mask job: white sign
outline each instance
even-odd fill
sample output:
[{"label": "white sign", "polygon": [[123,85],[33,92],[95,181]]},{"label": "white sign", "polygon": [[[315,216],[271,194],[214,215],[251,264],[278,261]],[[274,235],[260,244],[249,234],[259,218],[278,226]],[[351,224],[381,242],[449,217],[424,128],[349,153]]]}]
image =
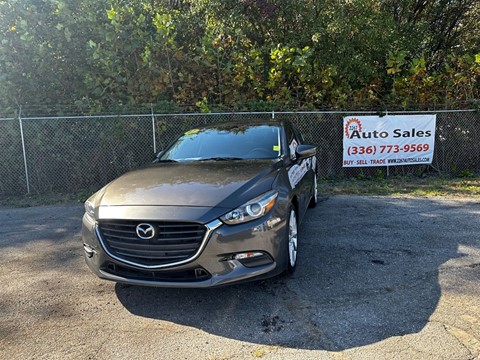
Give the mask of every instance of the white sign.
[{"label": "white sign", "polygon": [[431,164],[433,159],[435,137],[436,115],[387,115],[382,117],[376,116],[349,116],[343,118],[343,167],[358,167],[408,165]]}]

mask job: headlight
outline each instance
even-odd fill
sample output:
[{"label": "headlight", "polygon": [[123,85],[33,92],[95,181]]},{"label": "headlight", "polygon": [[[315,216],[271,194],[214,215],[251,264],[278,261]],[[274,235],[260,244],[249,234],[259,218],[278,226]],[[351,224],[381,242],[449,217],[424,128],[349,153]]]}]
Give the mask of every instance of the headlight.
[{"label": "headlight", "polygon": [[244,223],[264,216],[267,212],[271,210],[275,203],[278,195],[278,192],[272,190],[262,195],[253,199],[245,204],[226,214],[220,218],[224,223],[233,225],[234,224]]},{"label": "headlight", "polygon": [[95,212],[93,203],[88,200],[84,203],[85,212],[90,216],[93,218],[95,218]]}]

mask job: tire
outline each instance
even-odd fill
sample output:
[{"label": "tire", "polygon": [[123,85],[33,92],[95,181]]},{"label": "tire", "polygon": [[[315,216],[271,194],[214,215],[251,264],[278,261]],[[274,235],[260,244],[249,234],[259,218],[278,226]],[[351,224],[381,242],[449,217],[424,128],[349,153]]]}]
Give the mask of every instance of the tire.
[{"label": "tire", "polygon": [[286,275],[293,274],[296,268],[297,263],[298,251],[298,228],[297,215],[294,207],[290,206],[288,222],[287,237],[287,264]]},{"label": "tire", "polygon": [[317,177],[317,173],[315,169],[314,178],[314,189],[312,197],[310,200],[309,204],[309,208],[314,208],[317,206],[318,200],[318,188]]}]

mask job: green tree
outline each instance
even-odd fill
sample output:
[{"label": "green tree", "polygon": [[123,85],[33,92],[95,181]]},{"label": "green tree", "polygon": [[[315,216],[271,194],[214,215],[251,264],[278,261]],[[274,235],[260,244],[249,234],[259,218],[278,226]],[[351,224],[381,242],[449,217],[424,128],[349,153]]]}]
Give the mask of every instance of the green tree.
[{"label": "green tree", "polygon": [[334,2],[326,0],[139,0],[126,2],[121,0],[0,0],[0,108],[4,112],[22,105],[32,112],[35,106],[44,106],[36,112],[59,112],[58,105],[74,105],[79,111],[108,112],[149,104],[166,109],[176,104],[195,109],[197,103],[204,112],[213,109],[266,109],[408,107],[424,104],[446,104],[478,98],[480,51],[480,3],[476,0],[339,0]]},{"label": "green tree", "polygon": [[42,105],[46,108],[61,104],[73,104],[86,96],[86,90],[83,84],[83,75],[88,71],[86,47],[87,40],[95,36],[97,15],[103,11],[101,3],[91,0],[34,0],[1,0],[0,7],[0,104],[3,108],[21,105]]}]

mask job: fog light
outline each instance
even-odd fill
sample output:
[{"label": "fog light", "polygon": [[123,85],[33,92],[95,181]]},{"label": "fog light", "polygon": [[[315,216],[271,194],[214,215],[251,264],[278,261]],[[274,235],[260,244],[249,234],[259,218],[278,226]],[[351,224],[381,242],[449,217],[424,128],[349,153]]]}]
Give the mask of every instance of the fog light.
[{"label": "fog light", "polygon": [[244,252],[246,253],[241,253],[234,255],[234,259],[239,260],[251,258],[260,256],[265,255],[261,252]]},{"label": "fog light", "polygon": [[272,264],[273,260],[269,254],[262,252],[246,252],[242,253],[238,253],[233,256],[234,259],[239,261],[243,266],[248,267],[254,267]]},{"label": "fog light", "polygon": [[96,252],[91,246],[87,244],[83,244],[83,247],[87,257],[89,258],[93,257],[94,254],[96,254]]}]

